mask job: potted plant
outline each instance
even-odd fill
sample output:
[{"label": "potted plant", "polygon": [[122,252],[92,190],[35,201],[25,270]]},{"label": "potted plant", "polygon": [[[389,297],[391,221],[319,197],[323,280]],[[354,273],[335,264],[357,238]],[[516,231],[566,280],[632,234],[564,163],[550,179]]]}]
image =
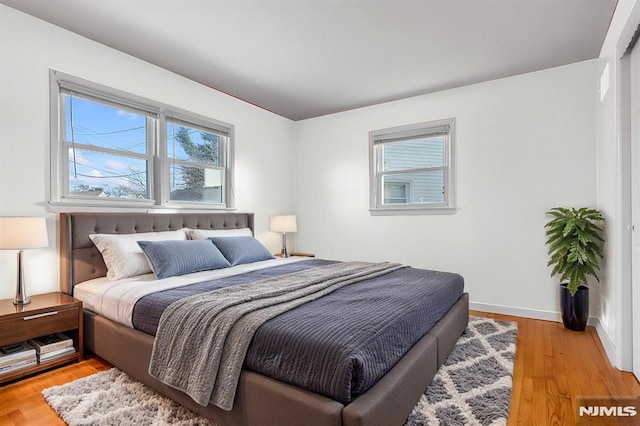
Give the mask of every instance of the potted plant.
[{"label": "potted plant", "polygon": [[553,266],[551,276],[559,275],[561,282],[561,309],[564,326],[570,330],[581,331],[585,329],[589,313],[589,297],[587,283],[587,277],[591,276],[598,280],[599,260],[603,258],[602,249],[604,241],[601,228],[596,224],[605,220],[597,210],[589,208],[568,208],[556,207],[545,213],[553,218],[545,224],[549,258],[548,266]]}]

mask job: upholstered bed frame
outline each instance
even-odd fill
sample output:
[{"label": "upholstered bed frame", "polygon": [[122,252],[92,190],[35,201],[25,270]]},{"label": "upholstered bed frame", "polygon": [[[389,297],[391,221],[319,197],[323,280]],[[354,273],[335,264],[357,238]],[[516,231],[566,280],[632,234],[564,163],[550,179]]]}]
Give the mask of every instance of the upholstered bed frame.
[{"label": "upholstered bed frame", "polygon": [[[468,322],[468,296],[466,292],[429,333],[416,343],[400,361],[368,391],[347,405],[328,398],[247,370],[242,371],[233,410],[227,412],[212,406],[202,407],[182,393],[163,384],[147,373],[154,337],[119,324],[85,310],[84,339],[86,348],[150,387],[188,407],[194,411],[223,425],[293,426],[304,425],[377,425],[386,426],[402,424],[452,349]],[[113,233],[124,234],[175,230],[185,227],[199,229],[222,229],[253,228],[253,214],[235,213],[209,214],[77,213],[61,213],[60,218],[60,285],[62,291],[72,295],[74,284],[106,275],[106,267],[100,254],[88,237],[93,233]]]}]

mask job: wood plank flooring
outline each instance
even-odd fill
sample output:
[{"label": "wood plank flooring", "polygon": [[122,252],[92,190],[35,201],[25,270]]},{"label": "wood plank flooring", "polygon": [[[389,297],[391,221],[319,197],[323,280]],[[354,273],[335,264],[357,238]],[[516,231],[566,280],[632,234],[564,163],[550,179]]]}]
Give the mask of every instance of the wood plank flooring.
[{"label": "wood plank flooring", "polygon": [[[640,385],[632,374],[619,371],[611,366],[594,329],[590,327],[583,333],[566,330],[558,323],[471,311],[472,315],[480,315],[500,319],[517,321],[519,328],[516,359],[514,367],[513,388],[508,425],[576,425],[577,398],[583,396],[640,396]],[[0,425],[60,425],[64,424],[46,403],[40,393],[43,389],[68,382],[110,368],[110,364],[90,354],[84,361],[53,370],[0,387]]]}]

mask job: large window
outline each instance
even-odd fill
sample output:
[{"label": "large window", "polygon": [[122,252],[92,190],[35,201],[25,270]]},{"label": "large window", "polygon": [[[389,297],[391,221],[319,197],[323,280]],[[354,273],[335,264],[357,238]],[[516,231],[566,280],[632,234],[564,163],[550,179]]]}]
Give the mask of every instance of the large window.
[{"label": "large window", "polygon": [[392,214],[397,213],[430,213],[454,210],[453,138],[454,134],[454,119],[442,120],[378,130],[370,132],[370,210],[374,213]]},{"label": "large window", "polygon": [[94,206],[107,205],[125,207],[168,207],[232,208],[233,126],[152,101],[117,91],[52,70],[51,75],[51,203]]}]

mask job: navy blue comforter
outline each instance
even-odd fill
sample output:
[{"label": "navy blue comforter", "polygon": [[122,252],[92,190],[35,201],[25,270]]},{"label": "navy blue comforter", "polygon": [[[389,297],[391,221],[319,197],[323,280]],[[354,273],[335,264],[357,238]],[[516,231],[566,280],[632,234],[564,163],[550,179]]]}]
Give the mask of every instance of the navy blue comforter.
[{"label": "navy blue comforter", "polygon": [[[376,278],[349,285],[321,298],[298,307],[268,321],[258,329],[249,348],[245,362],[246,368],[281,381],[324,395],[346,404],[372,387],[449,309],[463,293],[463,278],[457,274],[417,269],[407,267]],[[290,273],[335,262],[324,260],[314,259],[292,263],[221,279],[194,284],[145,296],[138,301],[134,309],[133,322],[135,328],[155,336],[160,317],[165,308],[176,300],[202,292]]]}]

